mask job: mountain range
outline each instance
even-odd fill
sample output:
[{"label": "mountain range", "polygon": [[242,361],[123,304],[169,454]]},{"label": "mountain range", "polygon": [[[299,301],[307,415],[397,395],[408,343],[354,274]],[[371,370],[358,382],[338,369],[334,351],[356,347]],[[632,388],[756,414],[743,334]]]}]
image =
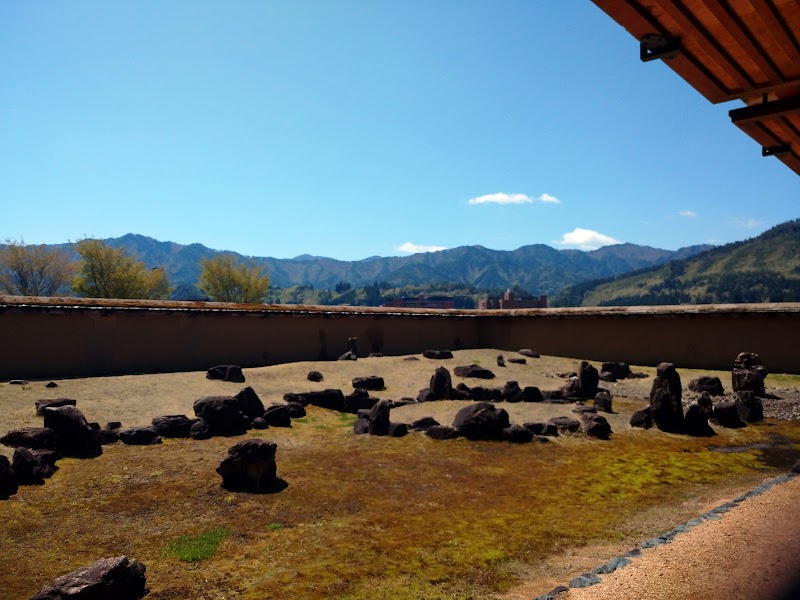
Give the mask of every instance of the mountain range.
[{"label": "mountain range", "polygon": [[[708,245],[691,246],[672,251],[626,243],[608,246],[589,252],[570,249],[558,250],[543,244],[527,245],[512,251],[493,250],[480,246],[468,246],[401,257],[371,257],[357,261],[342,261],[325,257],[303,255],[289,259],[251,257],[256,263],[265,267],[271,278],[271,285],[279,287],[312,286],[318,289],[332,289],[338,282],[346,282],[355,287],[383,281],[398,285],[428,284],[442,282],[469,284],[484,289],[510,288],[516,286],[535,294],[552,294],[569,285],[589,280],[612,277],[640,269],[690,257],[713,247]],[[102,240],[111,246],[122,248],[142,261],[149,267],[163,267],[174,285],[197,282],[201,260],[223,253],[197,243],[184,245],[135,234],[127,234],[121,237]],[[72,249],[69,244],[54,245],[66,250]]]}]

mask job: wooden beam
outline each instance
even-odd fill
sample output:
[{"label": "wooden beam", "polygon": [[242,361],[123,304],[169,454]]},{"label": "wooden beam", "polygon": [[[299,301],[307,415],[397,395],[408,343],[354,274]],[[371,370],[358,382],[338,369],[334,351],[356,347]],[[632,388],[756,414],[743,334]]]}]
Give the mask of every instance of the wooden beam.
[{"label": "wooden beam", "polygon": [[778,84],[784,82],[784,78],[773,65],[769,57],[728,7],[721,4],[720,0],[700,0],[720,22],[726,30],[759,68],[771,84]]},{"label": "wooden beam", "polygon": [[729,116],[734,124],[744,123],[766,119],[777,118],[787,115],[800,113],[800,96],[789,98],[745,107],[729,111]]},{"label": "wooden beam", "polygon": [[785,22],[775,14],[775,8],[768,2],[761,0],[747,0],[759,19],[763,22],[772,37],[774,38],[781,49],[793,63],[800,64],[800,45],[788,34]]}]

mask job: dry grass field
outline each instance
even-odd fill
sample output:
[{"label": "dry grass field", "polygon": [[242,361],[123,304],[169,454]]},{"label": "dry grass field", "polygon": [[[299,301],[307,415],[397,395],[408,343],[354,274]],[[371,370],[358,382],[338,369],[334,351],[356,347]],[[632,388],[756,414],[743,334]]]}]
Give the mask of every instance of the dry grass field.
[{"label": "dry grass field", "polygon": [[[529,598],[627,548],[785,469],[759,450],[730,453],[709,451],[707,446],[739,446],[783,436],[800,448],[800,423],[769,421],[738,430],[720,430],[715,438],[697,439],[629,428],[630,413],[644,406],[655,369],[635,366],[651,377],[603,385],[612,391],[616,414],[608,417],[615,433],[609,441],[592,440],[580,434],[559,437],[549,444],[515,444],[458,440],[436,441],[416,432],[402,438],[354,436],[353,417],[313,407],[290,428],[248,432],[247,436],[206,440],[167,440],[160,446],[105,446],[103,456],[90,460],[63,459],[56,474],[42,486],[26,487],[0,505],[0,598],[25,599],[54,577],[100,558],[125,554],[145,562],[151,599],[407,599]],[[349,393],[353,376],[383,375],[388,389],[374,394],[387,400],[416,395],[440,363],[448,368],[476,361],[499,375],[487,385],[502,386],[507,380],[554,390],[564,382],[555,374],[577,369],[578,359],[545,357],[503,369],[495,367],[496,350],[465,350],[446,361],[407,361],[400,357],[362,359],[356,362],[305,362],[245,370],[246,384],[208,381],[203,372],[61,380],[57,389],[46,389],[43,381],[24,386],[0,384],[0,431],[41,422],[32,409],[36,398],[73,397],[91,422],[121,421],[123,426],[146,425],[158,414],[192,414],[192,401],[205,395],[234,394],[249,384],[266,404],[282,401],[283,393],[335,387]],[[215,469],[231,445],[253,435],[278,443],[278,474],[289,486],[275,494],[232,493],[221,488]],[[428,414],[447,424],[464,403],[445,401],[394,408],[391,420],[407,422]],[[570,405],[502,403],[515,424],[572,414]],[[779,377],[781,387],[800,387],[800,377]],[[312,369],[321,371],[326,379],[314,384],[304,377]],[[699,372],[680,370],[684,385]],[[730,375],[717,372],[728,388]]]}]

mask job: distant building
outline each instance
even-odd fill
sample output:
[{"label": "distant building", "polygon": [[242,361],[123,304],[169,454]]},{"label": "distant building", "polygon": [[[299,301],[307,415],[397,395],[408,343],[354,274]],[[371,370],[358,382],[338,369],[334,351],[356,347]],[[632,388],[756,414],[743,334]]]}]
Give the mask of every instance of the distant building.
[{"label": "distant building", "polygon": [[538,308],[547,308],[547,295],[542,295],[535,297],[516,297],[512,291],[507,289],[502,298],[488,298],[479,302],[479,309],[483,310],[490,309],[515,309]]},{"label": "distant building", "polygon": [[384,304],[384,307],[403,308],[427,308],[450,309],[455,308],[455,302],[453,297],[441,296],[431,296],[427,299],[422,293],[417,297],[396,297],[389,300]]}]

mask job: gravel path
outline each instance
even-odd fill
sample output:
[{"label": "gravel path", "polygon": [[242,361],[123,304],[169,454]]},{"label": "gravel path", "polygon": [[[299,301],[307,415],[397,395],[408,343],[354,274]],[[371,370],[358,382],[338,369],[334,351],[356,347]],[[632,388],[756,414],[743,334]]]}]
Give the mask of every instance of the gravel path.
[{"label": "gravel path", "polygon": [[773,487],[762,495],[748,499],[716,521],[708,521],[675,538],[671,543],[646,550],[627,567],[602,577],[603,582],[588,588],[576,589],[558,596],[559,600],[685,599],[700,600],[750,600],[755,598],[788,600],[799,597],[788,590],[793,578],[800,578],[800,522],[797,511],[800,500],[800,476]]}]

